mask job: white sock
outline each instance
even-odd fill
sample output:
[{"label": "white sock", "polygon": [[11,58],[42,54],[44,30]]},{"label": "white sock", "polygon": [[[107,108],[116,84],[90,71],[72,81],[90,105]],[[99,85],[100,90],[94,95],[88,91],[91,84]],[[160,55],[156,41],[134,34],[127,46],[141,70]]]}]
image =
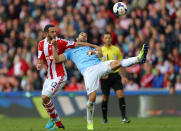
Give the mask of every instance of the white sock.
[{"label": "white sock", "polygon": [[132,57],[127,59],[123,59],[121,62],[121,66],[124,67],[128,67],[132,65],[137,64],[139,62],[138,57],[139,56],[135,57]]},{"label": "white sock", "polygon": [[87,105],[87,123],[93,123],[94,107],[94,102],[92,102],[88,100]]}]

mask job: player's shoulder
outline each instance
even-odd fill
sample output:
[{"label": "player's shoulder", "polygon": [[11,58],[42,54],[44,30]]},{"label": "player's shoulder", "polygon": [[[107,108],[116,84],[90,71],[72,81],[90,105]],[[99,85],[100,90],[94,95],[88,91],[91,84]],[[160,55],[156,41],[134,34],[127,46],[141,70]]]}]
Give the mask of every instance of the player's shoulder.
[{"label": "player's shoulder", "polygon": [[117,50],[119,50],[119,48],[117,46],[113,45],[110,47]]},{"label": "player's shoulder", "polygon": [[39,45],[40,45],[44,44],[45,40],[44,38],[43,40],[39,41]]},{"label": "player's shoulder", "polygon": [[40,41],[39,40],[38,48],[41,50],[43,50],[45,41],[45,39],[44,39]]},{"label": "player's shoulder", "polygon": [[104,44],[101,48],[102,50],[106,50],[107,49]]},{"label": "player's shoulder", "polygon": [[60,43],[64,42],[62,43],[67,42],[68,42],[68,40],[59,38],[57,38],[57,42],[58,40]]},{"label": "player's shoulder", "polygon": [[112,50],[115,51],[119,51],[120,53],[120,51],[119,47],[118,47],[114,45],[112,45]]}]

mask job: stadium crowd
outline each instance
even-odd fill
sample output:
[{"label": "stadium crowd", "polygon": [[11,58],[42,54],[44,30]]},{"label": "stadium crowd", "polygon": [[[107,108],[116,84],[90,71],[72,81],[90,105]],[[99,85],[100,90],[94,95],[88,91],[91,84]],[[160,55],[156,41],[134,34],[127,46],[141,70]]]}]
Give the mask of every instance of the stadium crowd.
[{"label": "stadium crowd", "polygon": [[[146,39],[150,39],[149,44],[148,62],[143,65],[137,65],[127,68],[129,82],[124,86],[128,90],[136,90],[145,88],[149,88],[181,89],[181,0],[138,0],[128,0],[126,1],[128,8],[127,15],[118,17],[112,12],[113,2],[109,0],[1,0],[0,3],[0,92],[4,91],[5,92],[23,90],[28,91],[41,90],[42,86],[42,80],[44,80],[46,76],[46,64],[38,73],[36,69],[38,42],[44,38],[44,35],[42,31],[45,25],[50,23],[55,25],[57,30],[57,35],[62,38],[74,41],[79,32],[87,32],[89,37],[87,42],[102,46],[103,45],[101,36],[105,32],[111,32],[113,40],[112,44],[118,46],[122,52],[124,57],[125,58],[137,55],[142,45]],[[84,86],[81,74],[78,71],[75,66],[71,61],[67,61],[66,66],[68,74],[68,82],[64,90],[69,91],[80,91],[84,90]]]}]

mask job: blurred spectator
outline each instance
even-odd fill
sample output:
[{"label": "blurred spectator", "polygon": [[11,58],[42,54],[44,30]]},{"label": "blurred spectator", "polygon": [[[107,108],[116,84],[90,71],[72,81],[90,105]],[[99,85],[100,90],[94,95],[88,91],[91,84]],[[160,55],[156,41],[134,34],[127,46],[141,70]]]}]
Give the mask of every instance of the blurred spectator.
[{"label": "blurred spectator", "polygon": [[[41,82],[46,76],[46,65],[44,64],[42,69],[38,72],[34,71],[35,65],[37,61],[37,43],[44,38],[44,34],[42,30],[46,24],[53,23],[56,27],[58,37],[74,40],[79,32],[84,31],[89,34],[88,42],[98,45],[101,45],[101,34],[107,31],[112,33],[113,39],[113,43],[118,46],[123,53],[125,58],[138,55],[136,54],[140,49],[141,45],[146,39],[150,40],[149,44],[150,48],[148,54],[148,60],[149,64],[145,64],[143,69],[140,65],[133,66],[127,69],[129,73],[133,73],[134,81],[138,86],[141,82],[141,87],[147,87],[156,86],[152,82],[153,77],[152,68],[160,69],[160,74],[164,75],[163,87],[175,87],[177,74],[181,69],[181,0],[140,0],[139,2],[136,0],[128,1],[124,0],[128,7],[128,11],[127,15],[116,17],[112,11],[113,4],[119,0],[110,1],[110,0],[63,0],[6,0],[0,1],[0,79],[1,77],[0,86],[0,91],[7,91],[5,92],[21,90],[20,83],[27,77],[28,73],[33,75],[33,79],[29,80],[33,89],[37,90],[41,89]],[[78,83],[82,83],[82,77],[73,63],[68,61],[66,64],[68,75],[68,83],[70,83],[71,77],[76,77]],[[158,87],[162,87],[160,83]],[[40,79],[37,83],[35,81],[39,80]]]},{"label": "blurred spectator", "polygon": [[72,76],[74,77],[71,77],[70,84],[69,84],[65,87],[65,91],[81,91],[85,90],[83,85],[80,83],[78,83],[76,77]]},{"label": "blurred spectator", "polygon": [[160,70],[160,74],[161,73],[163,74],[167,72],[169,68],[168,61],[163,61],[165,60],[161,57],[162,58],[158,58],[158,65],[157,63],[156,68]]},{"label": "blurred spectator", "polygon": [[33,76],[32,78],[33,75],[31,70],[28,70],[27,73],[27,75],[23,77],[22,81],[21,82],[21,86],[22,90],[27,91],[33,91],[34,90],[33,83]]},{"label": "blurred spectator", "polygon": [[178,66],[177,66],[171,61],[169,61],[169,71],[167,72],[169,75],[169,79],[172,80],[172,81],[174,84],[176,80],[176,76],[178,72],[179,71]]},{"label": "blurred spectator", "polygon": [[180,62],[181,58],[181,54],[179,54],[179,52],[178,48],[174,47],[176,48],[173,48],[172,53],[172,57],[170,58],[174,63],[175,65],[179,67],[180,66],[181,67],[180,63],[181,64]]},{"label": "blurred spectator", "polygon": [[131,91],[135,90],[139,90],[139,85],[136,83],[134,81],[131,77],[128,81],[128,82],[125,87],[126,90]]},{"label": "blurred spectator", "polygon": [[144,88],[148,88],[152,87],[152,81],[154,77],[154,75],[152,73],[152,65],[148,63],[146,63],[145,62],[144,67],[145,72],[141,79],[141,87]]},{"label": "blurred spectator", "polygon": [[152,87],[155,88],[163,88],[164,77],[163,73],[162,75],[159,69],[160,68],[156,68],[156,74],[154,76],[152,83]]},{"label": "blurred spectator", "polygon": [[181,90],[181,74],[179,74],[178,76],[177,74],[176,80],[175,89],[177,90]]}]

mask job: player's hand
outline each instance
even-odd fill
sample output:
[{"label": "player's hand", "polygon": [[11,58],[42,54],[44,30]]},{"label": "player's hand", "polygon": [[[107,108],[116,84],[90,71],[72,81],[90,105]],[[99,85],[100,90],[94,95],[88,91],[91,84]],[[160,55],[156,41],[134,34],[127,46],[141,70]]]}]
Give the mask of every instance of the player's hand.
[{"label": "player's hand", "polygon": [[57,45],[57,43],[56,39],[52,39],[51,42],[52,45],[55,46]]},{"label": "player's hand", "polygon": [[40,71],[42,64],[41,63],[37,63],[36,67],[38,71],[39,69]]},{"label": "player's hand", "polygon": [[124,77],[122,77],[122,80],[121,80],[123,84],[127,84],[128,82],[128,78]]}]

